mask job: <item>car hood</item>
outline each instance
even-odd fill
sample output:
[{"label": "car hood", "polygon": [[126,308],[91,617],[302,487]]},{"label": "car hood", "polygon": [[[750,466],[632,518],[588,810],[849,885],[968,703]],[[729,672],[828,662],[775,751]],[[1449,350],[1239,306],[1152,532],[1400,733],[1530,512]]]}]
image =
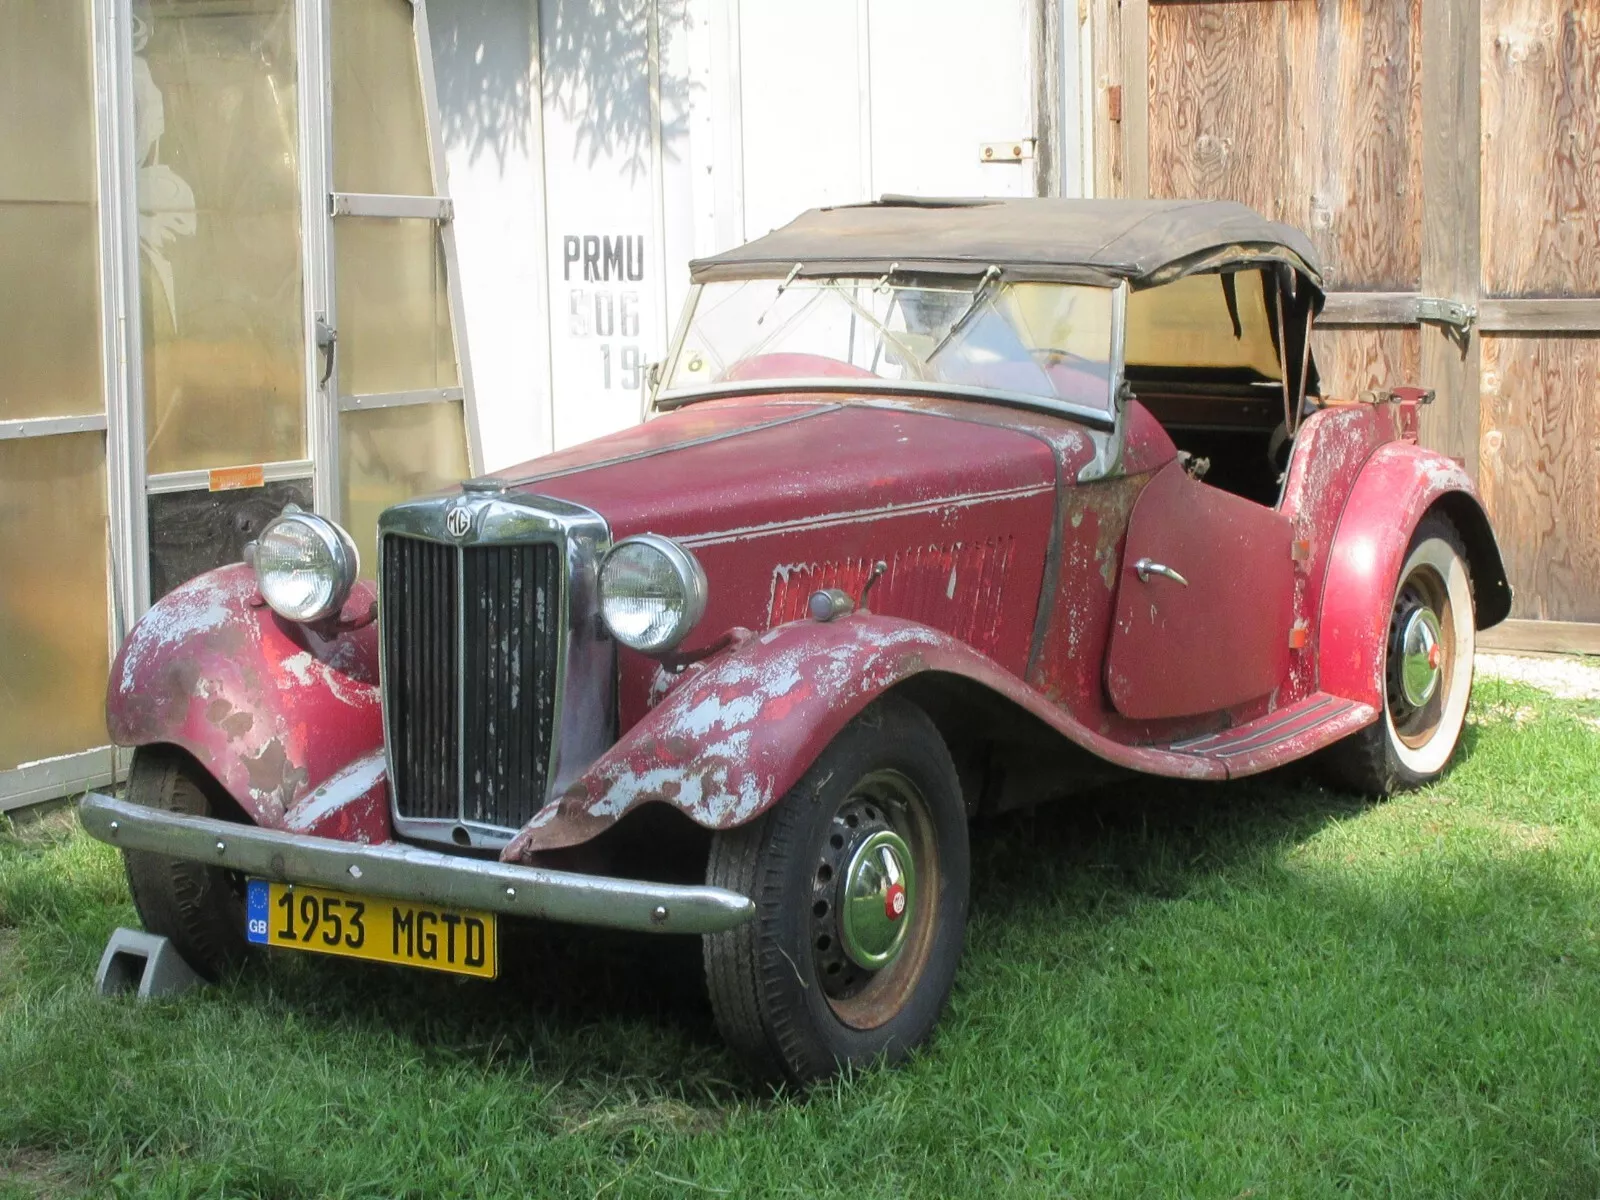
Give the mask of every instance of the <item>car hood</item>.
[{"label": "car hood", "polygon": [[730,539],[796,521],[922,508],[957,507],[1056,484],[1058,457],[1066,467],[1088,443],[1071,422],[1025,417],[1013,423],[1005,411],[968,403],[850,399],[842,401],[764,398],[703,402],[623,431],[496,473],[514,491],[555,497],[590,507],[607,519],[615,539],[646,531],[698,540],[727,535]]}]

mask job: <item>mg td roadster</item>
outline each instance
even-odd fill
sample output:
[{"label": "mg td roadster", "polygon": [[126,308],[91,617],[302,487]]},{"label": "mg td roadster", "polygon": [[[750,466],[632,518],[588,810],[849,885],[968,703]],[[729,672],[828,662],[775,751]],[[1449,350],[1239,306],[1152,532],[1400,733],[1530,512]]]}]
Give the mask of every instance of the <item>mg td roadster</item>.
[{"label": "mg td roadster", "polygon": [[701,936],[707,988],[720,1031],[760,1076],[805,1082],[848,1064],[901,1057],[930,1036],[951,991],[966,932],[971,817],[1062,798],[1130,772],[1220,782],[1312,756],[1345,785],[1376,796],[1436,779],[1456,752],[1471,691],[1475,632],[1506,617],[1511,595],[1493,532],[1466,472],[1418,444],[1420,388],[1336,400],[1322,396],[1309,336],[1323,299],[1313,248],[1301,233],[1224,202],[893,199],[811,212],[762,239],[691,265],[693,290],[639,426],[391,508],[381,516],[375,583],[360,578],[353,541],[328,518],[291,509],[264,528],[248,561],[205,574],[165,596],[135,626],[112,666],[107,709],[113,739],[136,750],[124,798],[86,797],[81,816],[90,832],[122,850],[141,919],[212,979],[261,945],[492,977],[508,917]]}]

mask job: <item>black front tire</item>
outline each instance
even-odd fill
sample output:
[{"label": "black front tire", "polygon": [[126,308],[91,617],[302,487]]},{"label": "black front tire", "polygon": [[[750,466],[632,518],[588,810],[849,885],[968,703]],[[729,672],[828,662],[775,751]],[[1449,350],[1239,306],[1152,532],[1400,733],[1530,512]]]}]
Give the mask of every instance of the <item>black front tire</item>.
[{"label": "black front tire", "polygon": [[[931,1035],[948,1000],[964,942],[970,872],[967,819],[955,768],[941,734],[920,707],[892,697],[877,701],[844,729],[782,801],[753,822],[714,836],[706,882],[751,896],[757,916],[738,929],[704,937],[704,963],[713,1010],[720,1032],[759,1079],[804,1084],[847,1067],[900,1060]],[[854,945],[828,906],[846,878],[836,868],[856,851],[870,856],[870,840],[888,831],[909,854],[914,895],[903,897],[904,927],[895,957],[875,971],[845,958],[843,945]]]},{"label": "black front tire", "polygon": [[[167,937],[184,960],[200,975],[215,983],[241,962],[247,953],[245,883],[238,873],[207,864],[144,851],[124,851],[125,869],[134,904],[147,931]],[[170,746],[147,746],[135,750],[125,796],[132,803],[195,816],[214,817],[223,816],[228,801],[217,782],[187,754]]]}]

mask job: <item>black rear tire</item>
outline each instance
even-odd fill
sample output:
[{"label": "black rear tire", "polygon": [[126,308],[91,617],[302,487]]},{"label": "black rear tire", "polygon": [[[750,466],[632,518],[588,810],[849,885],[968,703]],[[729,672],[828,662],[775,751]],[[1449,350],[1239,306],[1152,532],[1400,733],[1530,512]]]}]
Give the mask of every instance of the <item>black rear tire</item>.
[{"label": "black rear tire", "polygon": [[[757,915],[741,928],[704,937],[704,962],[713,1011],[723,1036],[759,1079],[804,1084],[850,1066],[899,1061],[931,1035],[948,1000],[964,942],[970,872],[967,819],[955,768],[941,735],[922,709],[892,696],[874,703],[844,729],[782,801],[752,823],[714,836],[706,881],[752,897]],[[870,969],[857,960],[886,936],[898,939],[883,965]],[[856,922],[844,917],[847,884],[873,878],[884,891],[854,891]],[[909,860],[899,899],[894,895],[900,858]]]},{"label": "black rear tire", "polygon": [[[243,961],[247,952],[245,882],[241,874],[212,865],[144,851],[123,852],[130,892],[145,929],[168,938],[182,957],[198,974],[215,983]],[[226,816],[227,800],[216,781],[187,754],[171,746],[146,746],[135,750],[125,793],[129,803],[202,817]]]}]

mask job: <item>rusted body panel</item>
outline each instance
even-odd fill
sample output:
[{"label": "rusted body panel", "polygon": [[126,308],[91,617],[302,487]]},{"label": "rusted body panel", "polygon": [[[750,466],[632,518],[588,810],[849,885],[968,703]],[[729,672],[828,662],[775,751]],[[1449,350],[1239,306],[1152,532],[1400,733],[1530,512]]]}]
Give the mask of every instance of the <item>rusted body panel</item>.
[{"label": "rusted body panel", "polygon": [[[706,617],[682,651],[694,663],[682,672],[619,649],[618,742],[547,806],[505,852],[509,860],[583,843],[642,803],[670,803],[709,829],[741,824],[776,802],[852,716],[883,691],[926,671],[966,677],[1028,711],[1087,752],[1133,770],[1211,780],[1256,772],[1302,756],[1374,719],[1388,596],[1413,524],[1440,496],[1477,506],[1464,472],[1402,440],[1416,428],[1412,405],[1336,406],[1310,416],[1297,438],[1278,510],[1249,505],[1255,537],[1236,518],[1250,502],[1207,488],[1199,505],[1166,431],[1135,401],[1126,410],[1120,472],[1079,484],[1102,436],[1068,419],[951,399],[873,397],[848,400],[779,396],[708,402],[506,474],[517,490],[574,501],[604,513],[616,539],[649,530],[692,548],[712,582]],[[265,826],[365,842],[391,837],[377,685],[377,636],[371,625],[325,640],[262,607],[248,567],[219,570],[171,593],[136,629],[115,663],[107,716],[119,744],[176,743],[207,766],[252,819]],[[1152,672],[1209,628],[1257,639],[1248,688],[1218,691],[1220,709],[1123,703],[1106,683],[1120,593],[1127,600],[1140,536],[1129,529],[1142,499],[1167,510],[1156,525],[1211,555],[1220,529],[1244,538],[1225,569],[1251,581],[1230,600],[1206,599],[1177,635],[1140,642]],[[804,618],[806,597],[825,586],[859,596],[881,561],[864,612],[825,625]],[[1201,655],[1188,665],[1198,687],[1223,668]],[[348,618],[373,602],[371,586],[360,586],[345,609]]]},{"label": "rusted body panel", "polygon": [[[1405,555],[1418,521],[1435,505],[1465,504],[1482,514],[1471,477],[1452,459],[1407,442],[1391,442],[1375,450],[1359,473],[1339,520],[1321,590],[1318,618],[1319,667],[1322,689],[1378,707],[1383,703],[1384,650],[1389,616]],[[1481,591],[1492,591],[1498,555],[1493,563],[1473,563]],[[1485,623],[1486,613],[1480,609],[1480,624]]]},{"label": "rusted body panel", "polygon": [[[1158,472],[1141,493],[1132,513],[1118,586],[1114,624],[1106,660],[1106,689],[1119,712],[1137,718],[1192,716],[1228,709],[1272,694],[1288,675],[1293,579],[1290,522],[1279,513],[1192,479],[1175,461]],[[1137,563],[1152,562],[1176,574],[1139,573]]]},{"label": "rusted body panel", "polygon": [[839,730],[877,695],[917,674],[936,671],[976,680],[1024,708],[1079,745],[1119,765],[1176,776],[1221,779],[1227,772],[1217,761],[1156,749],[1124,746],[1087,729],[1018,678],[953,637],[911,621],[862,612],[830,623],[796,622],[759,635],[742,630],[734,644],[701,667],[688,670],[657,705],[555,803],[545,809],[501,855],[508,862],[588,840],[643,803],[668,802],[706,828],[730,828],[754,819],[781,798]]},{"label": "rusted body panel", "polygon": [[[983,406],[957,402],[857,403],[798,406],[782,399],[708,402],[737,433],[707,441],[693,434],[696,406],[650,421],[658,438],[683,437],[680,449],[652,455],[648,464],[601,457],[595,467],[527,485],[533,490],[603,511],[616,539],[646,531],[671,536],[693,550],[713,582],[704,619],[681,650],[693,655],[735,626],[762,630],[797,616],[813,586],[841,585],[855,595],[878,560],[887,567],[870,596],[874,612],[911,619],[962,638],[1002,666],[1020,674],[1028,661],[1057,495],[1056,445],[1037,431],[1048,426],[1075,457],[1088,454],[1079,428],[1042,417],[1032,430],[967,418]],[[619,650],[619,729],[629,729],[650,710],[656,660]]]},{"label": "rusted body panel", "polygon": [[[383,772],[376,627],[370,623],[327,639],[281,618],[260,602],[252,569],[238,563],[203,575],[164,596],[135,626],[112,664],[107,705],[108,730],[116,744],[131,746],[165,743],[182,747],[206,767],[252,820],[262,826],[367,842],[389,839],[387,787]],[[344,611],[351,620],[371,609],[375,590],[364,582],[354,589]]]}]

